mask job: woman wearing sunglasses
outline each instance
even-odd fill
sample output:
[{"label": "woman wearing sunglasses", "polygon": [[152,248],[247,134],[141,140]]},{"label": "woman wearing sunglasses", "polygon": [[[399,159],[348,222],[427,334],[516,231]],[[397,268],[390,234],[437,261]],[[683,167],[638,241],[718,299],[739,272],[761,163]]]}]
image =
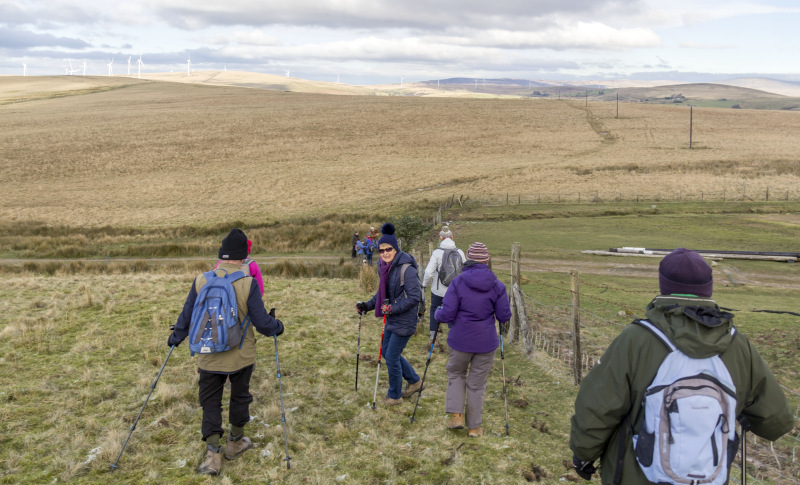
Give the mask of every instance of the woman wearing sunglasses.
[{"label": "woman wearing sunglasses", "polygon": [[[389,377],[389,388],[383,404],[390,406],[402,403],[402,398],[406,398],[421,390],[422,382],[410,363],[401,355],[410,338],[416,331],[418,316],[417,309],[422,298],[417,273],[417,263],[412,256],[399,250],[394,226],[388,222],[381,227],[382,235],[378,242],[378,249],[380,264],[380,277],[378,292],[368,302],[359,302],[356,306],[358,311],[362,313],[375,309],[375,317],[381,318],[385,315],[386,321],[381,352],[385,359]],[[408,384],[405,391],[401,390],[404,379]]]}]

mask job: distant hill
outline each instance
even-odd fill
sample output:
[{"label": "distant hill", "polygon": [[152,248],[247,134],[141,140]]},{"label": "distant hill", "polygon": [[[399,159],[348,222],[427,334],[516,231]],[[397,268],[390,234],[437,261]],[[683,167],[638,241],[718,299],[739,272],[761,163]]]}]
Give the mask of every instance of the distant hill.
[{"label": "distant hill", "polygon": [[800,97],[800,82],[779,81],[779,80],[764,78],[738,78],[722,82],[721,84],[744,87],[787,96]]},{"label": "distant hill", "polygon": [[698,83],[640,88],[627,88],[608,91],[598,94],[597,98],[606,101],[615,101],[618,94],[620,101],[628,102],[638,102],[658,104],[688,105],[704,107],[751,109],[800,110],[800,98],[787,96],[745,87],[741,87],[725,84]]},{"label": "distant hill", "polygon": [[616,101],[661,104],[688,105],[707,107],[785,110],[800,110],[800,84],[763,78],[744,78],[718,83],[684,83],[626,80],[595,80],[578,82],[545,80],[452,78],[411,83],[365,86],[302,79],[269,74],[232,71],[198,71],[189,76],[184,73],[147,73],[140,80],[133,76],[27,76],[0,76],[0,104],[113,89],[129,84],[155,81],[223,86],[302,93],[347,95],[494,98],[501,97],[549,99],[587,98],[591,101]]}]

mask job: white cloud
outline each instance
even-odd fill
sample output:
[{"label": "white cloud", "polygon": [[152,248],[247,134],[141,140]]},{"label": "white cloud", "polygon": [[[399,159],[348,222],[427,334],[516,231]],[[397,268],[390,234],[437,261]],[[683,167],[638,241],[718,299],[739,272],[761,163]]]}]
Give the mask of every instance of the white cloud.
[{"label": "white cloud", "polygon": [[711,43],[689,42],[680,42],[680,48],[691,49],[713,50],[732,49],[736,48],[736,44],[719,44]]},{"label": "white cloud", "polygon": [[233,44],[257,46],[279,46],[283,44],[282,40],[275,36],[270,35],[259,29],[255,29],[248,32],[242,31],[236,31],[231,34],[220,34],[209,37],[208,42],[212,44],[223,45]]},{"label": "white cloud", "polygon": [[617,29],[598,22],[578,22],[573,24],[566,24],[553,25],[544,30],[530,31],[514,31],[494,29],[484,30],[470,30],[458,36],[429,36],[425,39],[440,43],[467,46],[478,46],[517,49],[538,48],[559,50],[567,49],[614,50],[659,46],[660,42],[659,36],[649,29],[639,28]]}]

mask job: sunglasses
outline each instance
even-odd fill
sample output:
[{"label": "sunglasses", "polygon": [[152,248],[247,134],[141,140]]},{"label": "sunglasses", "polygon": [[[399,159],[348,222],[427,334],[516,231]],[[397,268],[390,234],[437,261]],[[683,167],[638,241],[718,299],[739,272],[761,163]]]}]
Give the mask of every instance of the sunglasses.
[{"label": "sunglasses", "polygon": [[394,251],[394,248],[393,248],[389,247],[391,248],[379,249],[378,251],[380,254],[387,253]]}]

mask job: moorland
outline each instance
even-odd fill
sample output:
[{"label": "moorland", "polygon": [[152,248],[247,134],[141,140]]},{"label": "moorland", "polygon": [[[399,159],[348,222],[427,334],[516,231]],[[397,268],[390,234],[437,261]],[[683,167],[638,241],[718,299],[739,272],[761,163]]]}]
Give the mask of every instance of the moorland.
[{"label": "moorland", "polygon": [[[569,269],[581,271],[583,307],[609,330],[628,323],[654,295],[658,259],[612,260],[579,251],[624,246],[797,251],[800,113],[702,108],[693,110],[693,144],[690,149],[688,107],[623,103],[617,116],[615,103],[576,99],[535,99],[332,95],[317,87],[304,93],[155,80],[56,77],[44,79],[0,78],[0,204],[1,250],[0,336],[8,343],[0,353],[0,483],[114,482],[229,483],[257,480],[272,483],[556,483],[577,478],[567,469],[569,418],[576,391],[568,372],[544,351],[529,357],[516,344],[505,348],[510,432],[506,437],[501,360],[496,360],[487,392],[485,440],[474,440],[444,429],[445,354],[434,352],[415,424],[408,421],[415,403],[370,410],[380,328],[373,318],[363,321],[359,391],[353,389],[358,317],[351,306],[374,290],[349,258],[349,234],[406,214],[429,222],[443,204],[442,220],[451,222],[459,244],[486,241],[501,279],[508,283],[510,243],[523,242],[523,290],[535,300],[530,310],[569,305]],[[242,227],[254,241],[254,254],[267,276],[265,298],[288,327],[278,341],[292,470],[286,469],[273,340],[260,338],[250,426],[255,450],[226,466],[220,480],[194,474],[201,453],[195,365],[184,346],[175,349],[114,474],[109,471],[169,350],[165,342],[195,274],[212,265],[220,240],[233,225]],[[735,309],[740,329],[754,340],[786,389],[793,407],[799,406],[797,265],[767,261],[714,261],[715,294],[721,305]],[[777,465],[764,472],[771,448],[748,464],[748,474],[764,483],[796,483],[798,471],[789,446],[777,445]],[[416,335],[409,344],[408,357],[418,370],[424,369],[428,340]],[[438,228],[429,226],[416,248],[424,259]]]}]

